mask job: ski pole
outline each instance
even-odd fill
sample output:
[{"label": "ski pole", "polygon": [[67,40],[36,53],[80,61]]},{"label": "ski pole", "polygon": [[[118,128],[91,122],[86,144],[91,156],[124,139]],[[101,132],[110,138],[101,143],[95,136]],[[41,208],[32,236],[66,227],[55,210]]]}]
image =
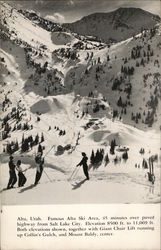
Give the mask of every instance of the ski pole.
[{"label": "ski pole", "polygon": [[71,175],[69,179],[67,180],[71,180],[73,176],[73,178],[74,178],[78,172],[78,171],[80,167],[80,166],[74,170]]},{"label": "ski pole", "polygon": [[52,149],[55,145],[54,145],[50,148],[49,152],[48,150],[44,156],[45,158],[46,156]]},{"label": "ski pole", "polygon": [[69,181],[71,179],[73,175],[76,171],[78,169],[74,169],[71,175],[68,179]]},{"label": "ski pole", "polygon": [[49,180],[51,183],[52,181],[49,177],[45,170],[44,171],[44,172]]},{"label": "ski pole", "polygon": [[70,180],[77,170],[76,168],[75,168],[71,175],[68,179],[69,180]]},{"label": "ski pole", "polygon": [[73,177],[74,178],[77,174],[80,168],[80,165],[76,170]]}]

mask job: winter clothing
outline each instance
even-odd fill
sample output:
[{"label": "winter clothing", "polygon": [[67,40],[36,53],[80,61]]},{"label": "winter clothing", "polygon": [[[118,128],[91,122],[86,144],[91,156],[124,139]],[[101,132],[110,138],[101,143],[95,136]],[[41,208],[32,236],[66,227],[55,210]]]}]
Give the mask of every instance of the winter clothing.
[{"label": "winter clothing", "polygon": [[19,178],[18,185],[20,187],[24,186],[24,184],[25,184],[27,180],[25,176],[22,172],[19,172],[18,174]]},{"label": "winter clothing", "polygon": [[38,157],[37,155],[37,159],[36,162],[38,165],[37,166],[37,170],[36,174],[35,181],[34,185],[37,185],[42,175],[43,169],[44,160],[40,154]]},{"label": "winter clothing", "polygon": [[82,159],[80,163],[78,164],[77,165],[77,166],[81,166],[82,165],[83,166],[83,170],[85,175],[87,179],[88,180],[89,180],[88,167],[87,162],[88,158],[85,153],[82,153],[83,158]]},{"label": "winter clothing", "polygon": [[20,168],[21,162],[22,161],[18,160],[16,168],[18,172],[18,176],[19,178],[18,183],[18,187],[20,187],[24,186],[24,183],[25,185],[27,178],[26,180],[25,174],[24,176],[21,166]]},{"label": "winter clothing", "polygon": [[17,181],[17,178],[15,170],[15,165],[13,161],[13,157],[11,155],[9,163],[9,176],[10,174],[9,181],[7,187],[7,189],[12,188],[13,188],[13,187]]}]

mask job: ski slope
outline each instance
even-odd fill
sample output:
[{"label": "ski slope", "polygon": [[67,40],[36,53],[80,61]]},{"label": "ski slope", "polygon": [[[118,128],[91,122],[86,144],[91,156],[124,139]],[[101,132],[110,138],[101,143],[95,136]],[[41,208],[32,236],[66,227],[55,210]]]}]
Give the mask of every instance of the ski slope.
[{"label": "ski slope", "polygon": [[[122,57],[128,57],[131,49],[138,44],[143,45],[140,33],[137,39],[130,38],[125,41],[100,49],[93,45],[88,52],[93,52],[93,60],[87,60],[87,51],[83,49],[78,50],[79,56],[77,61],[62,57],[55,52],[55,58],[52,53],[59,48],[69,48],[73,50],[73,44],[78,41],[71,33],[51,33],[36,25],[5,3],[2,3],[3,18],[7,21],[3,25],[8,28],[7,32],[11,35],[10,40],[2,41],[1,56],[4,60],[1,64],[3,81],[1,83],[2,88],[0,106],[1,107],[6,94],[12,103],[1,114],[2,119],[18,104],[26,110],[22,121],[33,125],[33,129],[24,131],[20,130],[12,131],[9,137],[1,141],[0,147],[1,157],[1,189],[2,203],[10,205],[37,204],[88,203],[151,203],[160,202],[160,157],[154,164],[154,172],[156,179],[154,185],[148,181],[147,173],[150,169],[142,169],[143,158],[147,160],[153,155],[160,155],[159,121],[160,115],[159,107],[157,111],[157,119],[153,126],[149,128],[143,124],[135,124],[130,120],[131,112],[145,106],[143,99],[148,100],[150,91],[150,80],[145,90],[142,80],[143,73],[148,73],[150,68],[152,74],[160,71],[154,64],[154,58],[160,59],[160,33],[151,40],[155,55],[145,68],[137,68],[131,80],[133,87],[132,101],[133,106],[129,107],[127,114],[120,119],[112,119],[112,111],[116,106],[116,101],[121,93],[111,91],[112,78],[120,73]],[[2,151],[8,142],[17,140],[21,143],[23,132],[25,137],[44,134],[45,141],[43,142],[45,159],[44,170],[39,186],[33,186],[36,170],[35,156],[37,152],[36,146],[23,154],[20,149],[14,154],[15,162],[20,158],[27,180],[24,188],[18,188],[16,184],[14,189],[5,190],[9,179],[8,166],[9,155]],[[49,64],[46,71],[42,76],[37,74],[39,86],[35,85],[30,75],[35,75],[36,69],[26,63],[26,55],[23,48],[24,42],[20,45],[12,42],[15,37],[39,50],[42,44],[47,47],[47,54],[40,58],[32,55],[33,62],[44,64],[47,60]],[[54,74],[54,69],[61,78],[65,90],[48,95],[44,91],[44,86],[48,83],[47,77],[48,73]],[[90,180],[86,182],[81,166],[76,175],[70,182],[69,178],[81,159],[81,152],[87,152]],[[108,153],[110,161],[105,167],[104,158],[100,165],[95,166],[90,163],[91,151],[104,148],[105,154]],[[96,89],[95,71],[98,64],[94,62],[98,60],[99,56],[104,71]],[[91,111],[96,100],[105,106],[105,110],[95,113]],[[122,153],[118,150],[123,147],[128,148],[128,160],[123,162]],[[115,138],[117,145],[114,156],[110,154],[110,143]],[[58,153],[58,146],[65,147],[69,145],[70,149]],[[65,135],[61,136],[55,127],[66,131]],[[117,164],[113,163],[116,156],[122,159]],[[135,66],[135,61],[129,60],[128,66]],[[89,104],[89,112],[83,116],[83,112]],[[139,153],[140,147],[145,149],[144,156]],[[96,97],[88,97],[90,91],[94,92]],[[14,126],[17,121],[11,120],[9,125]],[[90,73],[85,75],[85,68],[88,68]],[[110,57],[110,62],[107,62],[107,53]],[[75,79],[76,85],[72,86],[73,79]],[[104,95],[108,101],[103,100]],[[36,120],[39,115],[40,121]],[[92,124],[87,127],[88,122]],[[75,72],[75,78],[72,77]]]},{"label": "ski slope", "polygon": [[9,26],[9,32],[11,35],[11,39],[17,38],[31,45],[32,47],[37,48],[41,45],[45,45],[48,49],[50,51],[52,51],[60,46],[55,43],[56,44],[54,44],[51,38],[51,33],[43,29],[34,23],[31,22],[21,14],[17,12],[17,10],[13,8],[9,5],[2,1],[1,6],[1,19],[3,23],[5,19],[5,26],[6,24],[8,28]]}]

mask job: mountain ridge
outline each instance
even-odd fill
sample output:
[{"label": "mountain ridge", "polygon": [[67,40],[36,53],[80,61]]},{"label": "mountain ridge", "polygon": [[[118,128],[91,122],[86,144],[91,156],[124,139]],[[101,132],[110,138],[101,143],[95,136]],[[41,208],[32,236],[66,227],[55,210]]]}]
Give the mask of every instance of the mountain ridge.
[{"label": "mountain ridge", "polygon": [[[72,31],[77,33],[81,35],[89,35],[97,37],[104,42],[108,43],[112,40],[118,42],[126,39],[135,35],[140,32],[143,28],[153,28],[161,20],[159,16],[139,8],[125,8],[121,7],[111,12],[105,12],[107,13],[101,12],[93,13],[89,15],[84,17],[77,21],[72,23],[63,23],[63,27],[70,29]],[[135,19],[135,27],[133,24]]]}]

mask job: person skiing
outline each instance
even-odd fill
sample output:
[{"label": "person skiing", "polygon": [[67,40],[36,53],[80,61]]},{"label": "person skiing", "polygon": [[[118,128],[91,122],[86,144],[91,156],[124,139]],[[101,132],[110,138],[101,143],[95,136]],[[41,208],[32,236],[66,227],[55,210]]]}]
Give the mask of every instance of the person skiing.
[{"label": "person skiing", "polygon": [[21,164],[21,160],[18,160],[17,163],[16,168],[18,172],[18,178],[19,176],[18,183],[18,187],[21,187],[25,185],[23,184],[25,184],[27,179],[26,178],[24,174],[22,173],[25,171],[22,171]]},{"label": "person skiing", "polygon": [[37,169],[35,178],[35,182],[34,185],[37,185],[42,175],[43,170],[44,158],[42,158],[42,153],[38,152],[37,157],[36,155],[35,160],[37,164]]},{"label": "person skiing", "polygon": [[17,182],[17,178],[15,170],[15,165],[13,161],[14,157],[13,159],[13,156],[10,156],[9,161],[9,176],[10,174],[9,181],[7,187],[7,189],[13,188],[16,182]]},{"label": "person skiing", "polygon": [[154,169],[153,162],[153,157],[151,157],[153,156],[149,157],[149,166],[148,179],[151,183],[152,182],[153,185],[155,181]]},{"label": "person skiing", "polygon": [[87,162],[88,158],[84,152],[82,152],[82,155],[83,157],[80,163],[76,165],[78,166],[77,167],[82,165],[83,166],[83,170],[87,180],[89,180],[88,167]]}]

